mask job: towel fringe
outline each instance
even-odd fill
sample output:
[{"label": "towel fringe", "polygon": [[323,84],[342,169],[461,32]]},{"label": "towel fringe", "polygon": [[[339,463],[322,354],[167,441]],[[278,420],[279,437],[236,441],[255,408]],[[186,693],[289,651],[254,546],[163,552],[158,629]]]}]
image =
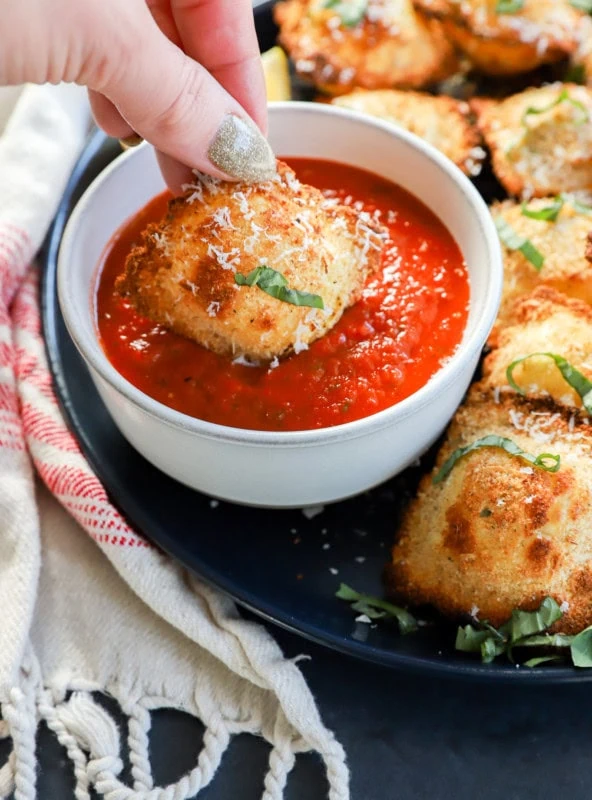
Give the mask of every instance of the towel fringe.
[{"label": "towel fringe", "polygon": [[[75,773],[75,800],[91,800],[92,789],[104,800],[190,800],[211,782],[235,733],[256,733],[251,718],[228,719],[212,709],[206,716],[202,747],[195,767],[175,782],[163,787],[155,787],[149,755],[149,733],[152,722],[151,712],[163,708],[179,708],[167,698],[142,695],[118,685],[109,687],[108,694],[115,699],[128,719],[127,738],[133,786],[127,786],[119,777],[123,769],[119,729],[113,717],[93,697],[90,690],[81,688],[85,683],[77,680],[73,686],[54,691],[41,685],[37,666],[28,672],[22,671],[21,686],[12,689],[0,707],[3,718],[0,722],[2,737],[12,737],[13,749],[7,761],[0,769],[0,800],[6,800],[14,791],[14,800],[36,800],[36,768],[35,739],[38,720],[43,719],[65,750]],[[269,737],[271,746],[262,800],[282,800],[289,775],[294,766],[297,753],[305,749],[301,737],[295,737],[286,717],[281,711]],[[340,748],[337,744],[336,752],[323,753],[328,768],[331,800],[347,800],[347,767],[344,776],[340,771]],[[336,791],[334,781],[344,780],[345,789]],[[64,699],[70,690],[74,689],[68,699]]]}]

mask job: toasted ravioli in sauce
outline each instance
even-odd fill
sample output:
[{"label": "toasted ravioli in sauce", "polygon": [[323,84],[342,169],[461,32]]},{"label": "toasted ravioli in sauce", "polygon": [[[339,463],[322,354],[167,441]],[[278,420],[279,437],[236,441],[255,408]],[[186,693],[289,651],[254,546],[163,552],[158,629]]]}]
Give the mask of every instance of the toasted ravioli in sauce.
[{"label": "toasted ravioli in sauce", "polygon": [[482,72],[493,75],[508,75],[527,72],[541,65],[556,62],[572,54],[578,46],[579,28],[583,14],[573,6],[569,0],[526,0],[517,7],[504,12],[499,10],[498,0],[414,0],[416,7],[429,16],[440,21],[448,38]]},{"label": "toasted ravioli in sauce", "polygon": [[[280,28],[279,40],[290,56],[299,75],[313,83],[318,89],[332,95],[347,93],[356,87],[371,89],[394,88],[420,88],[444,79],[457,71],[458,64],[453,47],[446,39],[438,23],[421,19],[414,11],[411,0],[370,0],[364,7],[350,2],[352,9],[361,8],[358,16],[346,17],[332,4],[317,0],[283,0],[274,6],[274,17]],[[342,9],[348,9],[348,2],[343,2]]]},{"label": "toasted ravioli in sauce", "polygon": [[[141,244],[130,252],[117,288],[141,314],[218,353],[264,361],[303,349],[332,328],[347,307],[355,302],[369,275],[378,269],[387,232],[383,226],[366,212],[359,212],[332,199],[326,199],[318,189],[301,183],[291,168],[279,161],[275,179],[257,185],[223,182],[199,174],[184,196],[171,200],[167,216],[160,224],[148,226]],[[324,308],[296,305],[276,298],[256,285],[238,285],[235,274],[247,276],[258,267],[267,267],[284,277],[289,289],[321,297]]]},{"label": "toasted ravioli in sauce", "polygon": [[[548,286],[567,295],[592,304],[592,264],[586,258],[586,240],[592,224],[592,220],[585,205],[578,205],[574,198],[566,198],[555,222],[529,218],[525,215],[521,204],[511,201],[496,203],[490,208],[495,221],[503,220],[513,232],[524,238],[536,248],[544,260],[539,271],[522,251],[502,245],[504,261],[504,278],[502,300],[498,316],[490,338],[490,344],[495,345],[500,332],[505,326],[516,323],[515,302],[539,286]],[[535,213],[549,207],[556,201],[554,197],[531,200],[525,208]],[[586,196],[581,202],[589,203],[590,199]]]},{"label": "toasted ravioli in sauce", "polygon": [[481,146],[481,137],[470,117],[469,107],[466,103],[447,96],[436,96],[426,93],[385,89],[372,91],[359,90],[336,98],[331,102],[335,105],[380,118],[397,125],[419,136],[440,150],[467,175],[474,176],[479,175],[486,152]]},{"label": "toasted ravioli in sauce", "polygon": [[554,83],[538,88],[531,88],[502,100],[475,98],[469,102],[477,117],[477,124],[491,152],[494,173],[510,195],[530,197],[542,197],[566,192],[587,191],[592,188],[592,89],[571,83]]},{"label": "toasted ravioli in sauce", "polygon": [[[473,390],[468,402],[459,409],[451,425],[432,474],[424,476],[415,499],[406,510],[386,575],[389,594],[415,605],[431,604],[442,613],[456,617],[471,613],[498,626],[506,621],[514,609],[535,610],[546,596],[552,596],[565,610],[555,629],[572,634],[592,624],[592,429],[586,417],[546,402],[505,396],[496,404],[493,394]],[[479,448],[459,459],[443,482],[433,483],[433,478],[451,454],[487,435],[506,437],[531,455],[552,454],[561,458],[559,471],[548,472],[496,447]]]},{"label": "toasted ravioli in sauce", "polygon": [[[571,298],[547,286],[540,286],[516,304],[514,313],[515,323],[500,331],[496,348],[484,359],[482,387],[486,386],[495,391],[514,392],[508,383],[506,374],[508,367],[516,360],[532,354],[551,353],[567,360],[572,366],[592,382],[592,307],[582,301]],[[550,396],[557,404],[581,409],[582,403],[580,396],[565,379],[554,361],[548,355],[535,355],[516,365],[512,372],[513,380],[528,397]]]}]

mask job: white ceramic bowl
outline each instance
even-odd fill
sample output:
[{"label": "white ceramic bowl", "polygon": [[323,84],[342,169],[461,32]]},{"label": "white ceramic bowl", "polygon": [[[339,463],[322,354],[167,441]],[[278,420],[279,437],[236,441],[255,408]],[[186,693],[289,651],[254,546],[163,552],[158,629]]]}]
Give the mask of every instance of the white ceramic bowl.
[{"label": "white ceramic bowl", "polygon": [[277,155],[319,157],[354,165],[391,179],[421,199],[447,226],[462,250],[470,275],[470,313],[463,341],[456,354],[423,388],[396,405],[367,418],[326,429],[297,432],[260,432],[217,425],[184,415],[153,400],[122,377],[109,362],[98,342],[93,309],[93,295],[98,261],[114,231],[164,187],[151,147],[144,145],[117,158],[87,189],[70,217],[59,253],[58,278],[59,300],[68,330],[87,364],[99,392],[121,432],[136,449],[161,470],[185,484],[213,496],[246,504],[271,507],[295,507],[327,503],[362,492],[406,468],[436,440],[450,419],[466,391],[498,309],[502,282],[502,264],[498,237],[486,205],[468,179],[442,155],[420,139],[390,125],[323,104],[279,103],[270,105],[269,139]]}]

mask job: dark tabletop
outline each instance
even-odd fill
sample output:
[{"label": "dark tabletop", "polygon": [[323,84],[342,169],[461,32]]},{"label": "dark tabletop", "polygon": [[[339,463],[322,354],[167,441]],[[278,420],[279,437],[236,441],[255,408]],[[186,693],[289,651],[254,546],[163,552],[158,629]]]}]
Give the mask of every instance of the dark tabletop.
[{"label": "dark tabletop", "polygon": [[[313,657],[300,665],[317,700],[326,725],[333,729],[347,751],[352,775],[352,800],[550,800],[557,797],[586,800],[590,796],[590,722],[587,711],[589,689],[585,684],[542,687],[458,682],[389,671],[331,652],[274,628],[272,632],[288,657],[305,652]],[[193,718],[179,712],[161,711],[155,713],[151,740],[151,756],[157,785],[173,781],[195,765],[203,729]],[[199,796],[205,800],[260,800],[268,747],[263,741],[243,734],[233,741],[212,784]],[[39,800],[71,800],[73,779],[64,751],[43,726],[39,738],[40,773]],[[320,800],[326,798],[327,787],[320,761],[313,755],[300,756],[286,792],[286,800]],[[0,764],[5,759],[6,743],[0,743]],[[116,706],[107,700],[110,711]]]}]

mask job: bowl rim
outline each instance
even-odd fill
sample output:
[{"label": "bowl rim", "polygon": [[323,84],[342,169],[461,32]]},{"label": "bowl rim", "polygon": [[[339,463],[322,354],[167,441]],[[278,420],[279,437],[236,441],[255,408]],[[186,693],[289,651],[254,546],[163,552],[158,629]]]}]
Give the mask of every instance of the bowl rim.
[{"label": "bowl rim", "polygon": [[[145,143],[118,156],[93,180],[75,205],[65,227],[58,254],[57,277],[58,300],[69,334],[85,361],[109,386],[143,412],[166,426],[203,437],[242,445],[298,447],[306,445],[321,445],[368,435],[405,420],[433,401],[452,384],[465,363],[478,356],[496,318],[502,291],[503,265],[500,242],[489,209],[478,190],[456,165],[433,146],[419,137],[391,123],[337,106],[300,101],[269,102],[269,112],[275,114],[288,110],[306,115],[315,114],[347,119],[381,130],[413,147],[438,168],[460,189],[472,207],[486,246],[488,266],[485,309],[467,339],[462,341],[453,356],[418,390],[394,405],[365,417],[335,426],[297,431],[261,431],[221,425],[196,418],[162,404],[136,387],[119,373],[103,351],[95,331],[96,351],[91,351],[78,331],[69,303],[68,275],[72,265],[71,252],[80,227],[84,223],[99,188],[129,159],[137,158],[140,152],[151,145]],[[88,313],[92,315],[92,303],[88,302]]]}]

